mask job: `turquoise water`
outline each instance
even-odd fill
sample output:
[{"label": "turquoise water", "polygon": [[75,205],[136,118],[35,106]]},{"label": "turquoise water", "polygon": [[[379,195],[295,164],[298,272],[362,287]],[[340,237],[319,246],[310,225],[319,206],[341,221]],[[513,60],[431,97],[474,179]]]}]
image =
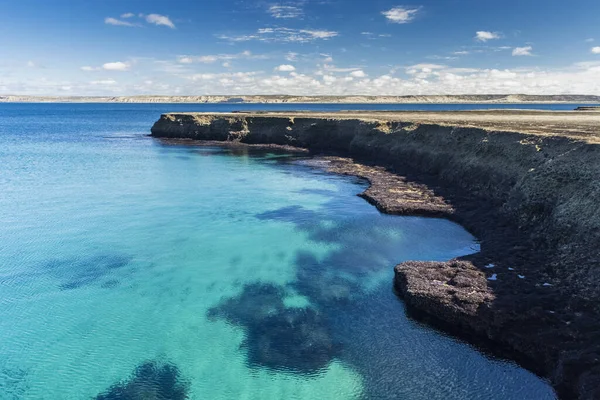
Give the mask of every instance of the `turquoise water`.
[{"label": "turquoise water", "polygon": [[555,395],[546,383],[514,364],[488,357],[467,345],[406,318],[403,305],[392,292],[393,265],[405,260],[443,260],[476,251],[476,240],[459,226],[445,220],[385,216],[356,196],[366,185],[357,179],[326,174],[291,155],[217,148],[167,145],[145,136],[160,113],[175,109],[170,105],[10,105],[0,106],[0,399],[515,399],[552,399]]}]

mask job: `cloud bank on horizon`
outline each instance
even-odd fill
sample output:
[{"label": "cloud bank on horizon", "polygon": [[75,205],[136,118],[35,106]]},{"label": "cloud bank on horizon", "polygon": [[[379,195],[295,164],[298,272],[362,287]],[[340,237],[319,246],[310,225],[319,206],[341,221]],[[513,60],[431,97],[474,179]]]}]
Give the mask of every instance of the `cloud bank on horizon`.
[{"label": "cloud bank on horizon", "polygon": [[224,0],[217,2],[204,2],[147,0],[141,10],[139,1],[96,2],[77,8],[68,0],[55,0],[52,5],[25,0],[6,5],[0,18],[0,35],[10,39],[3,44],[3,57],[0,61],[0,94],[47,95],[207,95],[230,94],[359,95],[491,94],[600,94],[600,29],[596,16],[600,14],[600,1],[582,0],[575,5],[556,0],[486,2],[465,0],[458,6],[442,0],[425,0],[411,4],[394,1],[324,0],[260,1]]}]

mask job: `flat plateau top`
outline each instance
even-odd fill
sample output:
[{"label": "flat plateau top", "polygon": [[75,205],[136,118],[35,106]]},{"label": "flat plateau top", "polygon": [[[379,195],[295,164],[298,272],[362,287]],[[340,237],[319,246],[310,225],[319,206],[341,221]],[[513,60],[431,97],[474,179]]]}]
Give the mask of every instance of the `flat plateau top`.
[{"label": "flat plateau top", "polygon": [[548,111],[526,110],[480,110],[474,111],[358,111],[320,112],[299,111],[265,112],[209,113],[182,112],[166,113],[170,115],[185,115],[223,117],[257,117],[294,118],[345,119],[356,119],[372,121],[399,121],[411,123],[480,128],[493,131],[511,131],[546,136],[562,136],[594,143],[600,143],[600,111]]}]

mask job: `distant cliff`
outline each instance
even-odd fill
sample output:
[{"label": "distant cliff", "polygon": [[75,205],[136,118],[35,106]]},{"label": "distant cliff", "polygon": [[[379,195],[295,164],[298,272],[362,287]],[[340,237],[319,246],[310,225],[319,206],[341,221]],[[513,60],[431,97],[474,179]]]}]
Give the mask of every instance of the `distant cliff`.
[{"label": "distant cliff", "polygon": [[342,96],[300,96],[278,95],[236,95],[178,96],[161,96],[157,95],[129,96],[114,97],[110,96],[72,96],[68,97],[46,96],[0,95],[0,102],[40,102],[73,103],[268,103],[320,103],[347,104],[358,103],[421,104],[431,103],[450,104],[456,103],[461,104],[486,103],[495,104],[510,103],[514,104],[527,103],[575,103],[600,104],[600,96],[588,95],[533,95],[513,94],[511,95],[438,95],[408,96],[364,96],[360,95]]}]

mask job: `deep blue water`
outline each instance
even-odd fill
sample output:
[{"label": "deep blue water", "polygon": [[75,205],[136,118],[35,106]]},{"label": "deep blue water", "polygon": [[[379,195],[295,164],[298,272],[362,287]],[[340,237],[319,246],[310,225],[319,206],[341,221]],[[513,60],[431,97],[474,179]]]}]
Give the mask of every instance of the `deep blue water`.
[{"label": "deep blue water", "polygon": [[[554,395],[547,383],[512,363],[488,357],[472,347],[406,318],[403,304],[392,292],[393,265],[406,260],[445,260],[477,250],[476,240],[459,226],[446,220],[383,215],[356,195],[366,187],[359,179],[327,174],[288,154],[164,144],[147,136],[150,127],[163,111],[226,111],[251,108],[241,105],[0,104],[0,399],[417,399],[554,399]],[[298,105],[252,106],[279,110]]]}]

